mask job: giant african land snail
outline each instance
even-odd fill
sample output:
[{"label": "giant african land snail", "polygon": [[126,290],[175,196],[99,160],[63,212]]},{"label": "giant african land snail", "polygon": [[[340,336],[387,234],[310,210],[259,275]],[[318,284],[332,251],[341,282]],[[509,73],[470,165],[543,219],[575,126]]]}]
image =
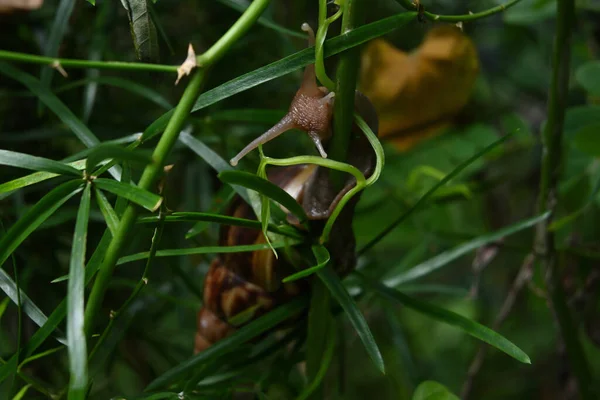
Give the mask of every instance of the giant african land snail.
[{"label": "giant african land snail", "polygon": [[[231,165],[236,166],[240,159],[257,147],[292,129],[298,129],[306,131],[315,144],[320,154],[324,158],[328,157],[322,145],[322,140],[327,140],[332,135],[330,126],[335,92],[330,92],[327,88],[317,86],[314,63],[305,68],[302,84],[292,100],[287,114],[275,125],[259,137],[246,146],[243,150],[230,161]],[[314,44],[314,32],[308,24],[304,23],[301,28],[309,34],[309,45]]]},{"label": "giant african land snail", "polygon": [[[271,250],[259,250],[253,252],[223,254],[213,260],[204,282],[204,304],[197,317],[197,333],[195,339],[195,352],[199,352],[235,331],[241,325],[232,323],[234,317],[249,311],[251,316],[243,321],[248,322],[310,287],[306,280],[283,284],[281,280],[296,270],[286,257],[275,258]],[[275,169],[269,176],[269,180],[285,190],[302,205],[313,227],[318,231],[329,217],[340,200],[356,183],[355,178],[348,176],[341,190],[331,183],[328,169],[314,165],[298,165]],[[327,89],[317,87],[313,64],[306,68],[301,89],[297,92],[287,115],[274,127],[251,143],[230,162],[234,165],[251,150],[291,128],[301,129],[309,133],[322,156],[327,157],[320,141],[329,137],[332,118],[333,95],[328,93]],[[352,223],[355,206],[360,196],[360,192],[348,202],[334,224],[327,245],[331,258],[331,264],[338,274],[345,275],[353,269],[355,264],[355,240],[352,228]],[[375,164],[375,154],[367,139],[357,126],[353,124],[346,162],[357,168],[367,177],[371,175]],[[265,243],[265,238],[260,230],[240,227],[223,227],[220,233],[219,246]],[[365,120],[374,133],[378,133],[378,119],[374,107],[364,95],[355,91],[355,109]],[[252,210],[239,196],[228,209],[228,214],[242,218],[254,218]],[[307,25],[302,28],[312,34]],[[288,218],[291,224],[295,223],[293,218]],[[311,265],[301,265],[305,268]]]}]

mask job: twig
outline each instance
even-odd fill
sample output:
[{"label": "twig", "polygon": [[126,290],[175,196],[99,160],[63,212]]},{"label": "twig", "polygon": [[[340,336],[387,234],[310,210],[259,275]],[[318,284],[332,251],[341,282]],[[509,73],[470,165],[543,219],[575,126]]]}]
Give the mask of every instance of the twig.
[{"label": "twig", "polygon": [[[493,330],[498,330],[510,314],[516,302],[518,296],[527,283],[531,280],[535,256],[531,253],[526,256],[520,269],[516,277],[513,282],[500,310],[497,315],[492,326]],[[474,380],[481,368],[489,345],[481,344],[477,352],[470,365],[465,383],[463,385],[461,392],[461,400],[467,400],[471,392]]]},{"label": "twig", "polygon": [[[538,209],[554,212],[557,202],[557,189],[561,167],[562,141],[565,111],[567,105],[571,49],[570,43],[575,17],[575,9],[574,0],[557,0],[557,24],[554,44],[552,77],[549,94],[547,114],[548,119],[542,134],[543,147]],[[590,369],[578,336],[578,329],[573,320],[565,295],[561,280],[560,265],[559,261],[564,260],[556,250],[554,232],[547,230],[553,221],[551,217],[539,224],[536,233],[535,250],[540,256],[545,277],[545,284],[548,292],[549,306],[553,313],[567,353],[571,371],[577,381],[580,397],[585,400],[595,398],[592,393]]]}]

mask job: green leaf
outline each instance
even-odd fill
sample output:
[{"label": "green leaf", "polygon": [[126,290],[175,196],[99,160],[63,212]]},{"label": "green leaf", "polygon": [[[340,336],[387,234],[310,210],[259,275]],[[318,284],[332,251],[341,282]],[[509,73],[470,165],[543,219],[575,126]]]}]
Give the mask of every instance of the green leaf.
[{"label": "green leaf", "polygon": [[117,231],[119,223],[119,218],[118,216],[105,196],[98,188],[95,188],[95,192],[98,205],[102,214],[113,237]]},{"label": "green leaf", "polygon": [[370,357],[380,372],[385,373],[385,367],[383,359],[367,323],[354,300],[350,296],[335,273],[330,266],[326,266],[316,272],[319,277],[346,313],[349,319],[356,331]]},{"label": "green leaf", "polygon": [[417,388],[414,393],[412,400],[461,400],[452,393],[444,386],[437,382],[433,381],[423,381]]},{"label": "green leaf", "polygon": [[[267,17],[261,16],[257,21],[258,24],[275,31],[284,34],[304,39],[306,39],[306,35],[299,32],[284,27],[276,23]],[[249,2],[242,0],[217,0],[221,3],[239,12],[243,12],[249,7]]]},{"label": "green leaf", "polygon": [[158,61],[159,53],[158,40],[155,26],[151,18],[148,8],[147,0],[121,0],[124,8],[126,9],[130,24],[130,28],[137,58],[142,61],[154,62]]},{"label": "green leaf", "polygon": [[359,250],[358,255],[362,254],[379,242],[394,229],[408,218],[411,214],[425,205],[427,200],[435,194],[437,190],[446,184],[474,162],[500,144],[507,140],[513,133],[504,136],[486,147],[458,165],[445,178],[441,180],[416,201],[414,205],[372,239]]},{"label": "green leaf", "polygon": [[[23,349],[21,353],[26,358],[32,355],[39,346],[43,344],[48,337],[55,331],[66,315],[66,301],[64,298],[50,315],[47,320],[40,329],[36,331]],[[100,266],[106,252],[111,241],[110,231],[106,230],[96,248],[85,269],[86,275],[86,285],[90,282]],[[0,383],[14,371],[17,366],[17,356],[13,355],[5,364],[0,366]],[[117,202],[117,212],[122,212],[124,207],[119,208]]]},{"label": "green leaf", "polygon": [[317,265],[314,266],[293,274],[283,279],[282,282],[285,283],[291,282],[305,277],[313,274],[325,267],[330,260],[330,255],[328,251],[324,246],[320,245],[313,245],[311,248],[314,255],[317,261]]},{"label": "green leaf", "polygon": [[590,94],[594,96],[600,96],[600,61],[591,61],[584,64],[577,69],[575,73],[575,77],[577,82]]},{"label": "green leaf", "polygon": [[118,77],[108,76],[94,76],[88,78],[79,80],[60,87],[54,91],[55,93],[59,93],[92,83],[96,83],[115,87],[128,91],[152,102],[167,110],[173,107],[171,103],[163,96],[158,92],[134,81]]},{"label": "green leaf", "polygon": [[73,167],[61,162],[22,153],[5,150],[0,150],[0,165],[22,168],[37,171],[49,172],[59,175],[70,175],[78,177],[82,177],[82,173]]},{"label": "green leaf", "polygon": [[286,114],[287,110],[256,109],[232,109],[228,110],[221,110],[210,114],[210,121],[236,122],[246,122],[270,125],[274,125]]},{"label": "green leaf", "polygon": [[120,197],[123,197],[153,212],[158,209],[158,208],[162,202],[162,197],[158,195],[136,186],[109,179],[97,178],[93,182],[97,187],[115,194]]},{"label": "green leaf", "polygon": [[[211,206],[209,210],[212,213],[218,214],[220,215],[226,212],[227,209],[230,205],[236,194],[232,187],[228,185],[222,185],[217,194],[217,195],[212,197]],[[209,221],[198,221],[195,225],[186,232],[185,238],[189,239],[199,234],[205,230],[209,225]]]},{"label": "green leaf", "polygon": [[67,292],[67,340],[68,344],[70,376],[68,396],[69,400],[85,400],[88,381],[87,351],[86,338],[84,326],[84,313],[85,257],[91,195],[91,184],[88,183],[83,193],[76,221],[69,267],[69,280]]},{"label": "green leaf", "polygon": [[502,351],[520,362],[530,364],[531,362],[528,356],[519,348],[501,335],[492,330],[469,319],[455,313],[436,306],[408,296],[398,291],[379,283],[370,281],[360,274],[356,273],[361,279],[361,280],[374,289],[376,293],[392,301],[410,308],[441,322],[457,327],[472,336],[481,340]]},{"label": "green leaf", "polygon": [[[211,149],[199,140],[195,138],[187,132],[185,131],[180,132],[179,141],[188,147],[199,156],[217,172],[229,171],[234,170],[232,166]],[[247,192],[245,189],[236,185],[231,187],[249,204],[252,204]]]},{"label": "green leaf", "polygon": [[32,385],[30,384],[23,386],[19,391],[12,399],[13,400],[22,400],[29,389]]},{"label": "green leaf", "polygon": [[409,270],[387,278],[384,282],[385,286],[394,287],[401,284],[424,276],[448,264],[452,261],[465,254],[497,240],[533,226],[546,219],[550,216],[550,211],[546,213],[536,216],[509,226],[492,233],[486,234],[459,245],[453,248],[419,264]]},{"label": "green leaf", "polygon": [[64,203],[81,190],[83,183],[81,180],[72,180],[59,185],[47,194],[39,201],[9,229],[0,241],[0,267],[4,263],[16,248],[38,227]]},{"label": "green leaf", "polygon": [[[261,229],[262,227],[259,221],[211,213],[193,212],[176,212],[169,215],[164,218],[165,222],[189,222],[193,221],[212,222],[225,225],[245,227],[255,229]],[[293,238],[302,239],[303,235],[292,227],[269,225],[268,228],[269,231]],[[137,223],[156,223],[160,217],[157,216],[138,217]]]},{"label": "green leaf", "polygon": [[[0,73],[4,74],[20,82],[24,85],[32,92],[47,106],[56,114],[63,123],[69,127],[72,131],[86,147],[92,147],[97,146],[100,142],[98,139],[73,113],[52,91],[45,87],[33,76],[19,70],[4,62],[0,62]],[[120,171],[114,167],[110,172],[116,179],[120,179]]]},{"label": "green leaf", "polygon": [[108,159],[112,159],[122,161],[127,161],[148,164],[152,162],[151,153],[146,151],[136,151],[112,144],[101,144],[92,148],[87,158],[86,168],[87,174],[92,174],[100,162]]},{"label": "green leaf", "polygon": [[301,296],[291,301],[258,318],[229,336],[219,341],[200,353],[169,370],[149,384],[145,391],[155,390],[166,386],[183,377],[188,373],[193,371],[197,366],[207,363],[225,354],[230,352],[237,347],[270,330],[284,321],[293,317],[305,308],[307,304],[307,297]]},{"label": "green leaf", "polygon": [[[198,98],[192,110],[194,112],[209,106],[234,95],[264,83],[278,78],[315,62],[315,55],[314,46],[286,57],[234,79],[204,93]],[[325,56],[329,57],[364,43],[375,38],[382,36],[406,24],[414,19],[417,14],[413,12],[403,12],[359,27],[345,34],[337,36],[325,42]],[[172,115],[173,110],[171,110],[152,123],[145,131],[143,137],[145,141],[163,131]]]},{"label": "green leaf", "polygon": [[301,222],[307,220],[307,216],[304,210],[300,204],[284,190],[267,180],[250,173],[241,171],[225,171],[218,175],[219,179],[224,182],[231,185],[238,185],[255,191],[275,201],[288,210],[293,214],[298,217]]},{"label": "green leaf", "polygon": [[[30,319],[38,326],[43,326],[46,322],[48,318],[34,302],[29,297],[21,288],[20,293],[21,308]],[[7,299],[12,300],[15,304],[19,304],[18,297],[19,293],[15,281],[2,269],[0,269],[0,289],[7,295]]]},{"label": "green leaf", "polygon": [[[0,185],[0,192],[3,195],[0,195],[0,199],[6,198],[11,192],[21,188],[50,179],[59,175],[55,173],[43,172],[38,172],[1,184]],[[85,167],[85,160],[81,160],[67,164],[78,170],[83,170]]]},{"label": "green leaf", "polygon": [[575,135],[573,139],[573,145],[581,151],[594,157],[600,157],[600,123],[595,123],[586,126],[578,130]]},{"label": "green leaf", "polygon": [[[224,246],[209,246],[190,248],[160,250],[156,252],[156,257],[169,257],[200,254],[219,254],[226,253],[249,252],[259,250],[271,249],[268,244],[252,244],[250,245]],[[150,252],[142,252],[123,257],[118,260],[117,265],[121,265],[130,262],[148,258]],[[299,243],[298,241],[280,241],[272,243],[273,248],[281,248]]]},{"label": "green leaf", "polygon": [[[60,0],[55,12],[50,33],[42,48],[44,56],[53,57],[57,57],[60,45],[69,27],[69,23],[75,4],[75,0]],[[40,82],[42,87],[45,91],[50,89],[54,69],[49,66],[44,67],[46,68],[42,68]]]}]

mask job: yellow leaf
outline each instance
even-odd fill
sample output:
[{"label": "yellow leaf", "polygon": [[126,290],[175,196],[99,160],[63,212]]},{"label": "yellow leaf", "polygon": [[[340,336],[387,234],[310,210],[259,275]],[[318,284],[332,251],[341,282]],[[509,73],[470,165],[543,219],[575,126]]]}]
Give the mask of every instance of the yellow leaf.
[{"label": "yellow leaf", "polygon": [[434,135],[451,123],[452,119],[467,103],[477,77],[479,65],[476,49],[471,40],[459,29],[452,25],[440,25],[433,28],[426,36],[423,42],[415,51],[408,53],[394,47],[383,39],[376,39],[368,44],[362,54],[362,66],[360,84],[360,89],[374,104],[380,118],[379,135],[392,143],[400,150],[406,150],[418,141]]}]

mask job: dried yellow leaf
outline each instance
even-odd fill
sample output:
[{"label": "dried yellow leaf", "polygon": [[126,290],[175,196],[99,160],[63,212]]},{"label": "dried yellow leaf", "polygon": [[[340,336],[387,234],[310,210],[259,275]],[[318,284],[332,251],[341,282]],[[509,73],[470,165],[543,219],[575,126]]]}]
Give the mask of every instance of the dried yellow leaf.
[{"label": "dried yellow leaf", "polygon": [[394,143],[399,150],[405,150],[420,140],[432,136],[451,123],[451,119],[464,107],[469,98],[478,74],[479,64],[476,50],[471,40],[454,25],[440,25],[432,29],[426,36],[423,42],[415,51],[408,53],[394,47],[383,39],[373,40],[362,53],[362,67],[360,83],[360,89],[373,103],[379,115],[380,120],[379,135]]}]

